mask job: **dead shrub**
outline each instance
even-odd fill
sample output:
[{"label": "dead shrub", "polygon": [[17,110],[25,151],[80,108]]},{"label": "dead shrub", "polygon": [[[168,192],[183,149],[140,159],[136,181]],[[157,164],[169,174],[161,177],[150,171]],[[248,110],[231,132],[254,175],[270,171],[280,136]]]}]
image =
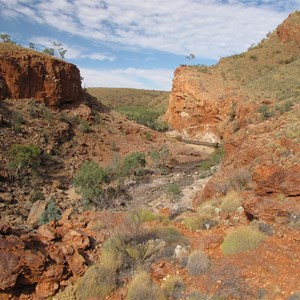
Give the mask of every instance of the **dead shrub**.
[{"label": "dead shrub", "polygon": [[207,255],[204,252],[200,251],[193,251],[189,257],[188,259],[187,268],[188,271],[191,276],[195,276],[203,274],[211,267],[211,261]]},{"label": "dead shrub", "polygon": [[158,286],[154,285],[150,278],[149,274],[145,272],[139,272],[134,278],[131,282],[128,287],[127,300],[164,300],[166,299],[162,290]]},{"label": "dead shrub", "polygon": [[183,297],[183,293],[185,289],[185,285],[184,282],[180,276],[172,276],[168,278],[167,278],[164,284],[163,288],[166,295],[168,297],[172,299],[180,299]]},{"label": "dead shrub", "polygon": [[227,213],[234,212],[241,206],[241,204],[239,192],[235,191],[230,191],[226,196],[222,198],[222,202],[220,207]]},{"label": "dead shrub", "polygon": [[229,262],[219,262],[212,267],[208,273],[206,278],[205,285],[205,293],[201,299],[255,299],[255,297],[244,279],[242,275],[241,270],[236,267]]},{"label": "dead shrub", "polygon": [[97,299],[104,299],[109,294],[116,288],[116,274],[110,269],[106,267],[99,265],[94,265],[87,270],[82,278],[79,279],[75,286],[75,293],[76,299],[88,299],[91,297],[97,297]]}]

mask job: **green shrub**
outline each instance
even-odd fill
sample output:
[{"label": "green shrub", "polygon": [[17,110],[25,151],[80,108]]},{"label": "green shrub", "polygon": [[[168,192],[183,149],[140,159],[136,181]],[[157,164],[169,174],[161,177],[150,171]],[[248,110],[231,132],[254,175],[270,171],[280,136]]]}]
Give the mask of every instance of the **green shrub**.
[{"label": "green shrub", "polygon": [[274,111],[269,109],[268,105],[264,104],[262,104],[258,109],[258,111],[261,115],[262,120],[264,120],[269,119],[269,118],[274,116]]},{"label": "green shrub", "polygon": [[161,111],[156,109],[152,109],[147,107],[121,107],[117,109],[118,112],[125,115],[126,116],[131,120],[135,121],[140,124],[148,127],[154,130],[163,132],[169,129],[167,124],[161,121],[160,116],[164,113]]},{"label": "green shrub", "polygon": [[125,157],[121,170],[121,174],[124,176],[127,176],[133,174],[137,175],[141,173],[139,172],[144,168],[146,164],[146,159],[145,161],[146,156],[145,153],[141,152],[133,152],[131,153]]},{"label": "green shrub", "polygon": [[8,166],[11,171],[13,171],[15,176],[18,176],[20,172],[26,171],[33,172],[37,172],[39,168],[42,164],[43,158],[43,151],[38,147],[32,144],[26,145],[20,144],[16,144],[11,147],[11,148],[8,153],[10,160],[9,164]]},{"label": "green shrub", "polygon": [[110,165],[105,169],[107,174],[109,178],[109,179],[113,180],[116,179],[120,179],[122,171],[122,163],[120,159],[120,157],[118,153],[113,153],[113,156]]},{"label": "green shrub", "polygon": [[151,150],[150,153],[150,157],[153,164],[155,165],[159,164],[160,160],[160,154],[158,150]]},{"label": "green shrub", "polygon": [[106,296],[110,294],[116,287],[116,274],[111,270],[101,265],[94,265],[89,268],[85,273],[83,277],[79,279],[75,286],[75,293],[76,299],[88,299],[94,297],[101,300],[106,298]]},{"label": "green shrub", "polygon": [[205,202],[197,208],[197,213],[200,215],[204,215],[202,214],[212,216],[215,212],[215,207],[214,205],[218,204],[212,201],[208,201],[210,202]]},{"label": "green shrub", "polygon": [[185,290],[185,286],[184,282],[180,276],[172,276],[168,278],[167,278],[165,282],[164,281],[163,289],[167,297],[171,298],[172,299],[182,299],[184,290]]},{"label": "green shrub", "polygon": [[263,241],[264,237],[263,233],[260,232],[253,228],[249,226],[243,226],[236,229],[232,232],[227,235],[224,240],[221,246],[222,253],[226,255],[229,254],[233,254],[243,252],[249,250],[253,250],[258,247],[259,244]]},{"label": "green shrub", "polygon": [[201,275],[207,272],[208,270],[211,266],[211,261],[207,255],[204,252],[200,251],[193,251],[188,258],[187,269],[190,275],[193,276]]},{"label": "green shrub", "polygon": [[50,201],[52,202],[49,202],[45,210],[41,216],[39,222],[40,225],[46,224],[53,220],[58,221],[61,217],[61,212],[57,205],[54,201]]},{"label": "green shrub", "polygon": [[131,282],[128,287],[127,300],[164,300],[166,299],[164,295],[162,290],[157,286],[153,284],[151,280],[149,275],[145,272],[139,272],[134,278]]},{"label": "green shrub", "polygon": [[128,211],[128,216],[130,220],[131,221],[135,224],[137,225],[141,224],[145,222],[150,222],[158,219],[158,216],[156,215],[148,209],[147,209],[143,207],[136,207]]},{"label": "green shrub", "polygon": [[199,221],[199,219],[197,215],[193,216],[189,216],[184,218],[182,222],[189,230],[195,231],[199,229],[200,229],[201,225],[201,221]]},{"label": "green shrub", "polygon": [[106,204],[101,199],[102,190],[101,185],[107,181],[107,174],[104,169],[103,169],[94,162],[92,161],[85,161],[80,167],[74,176],[73,183],[74,181],[74,186],[77,192],[82,196],[83,200],[90,202],[93,202],[100,206],[104,207]]}]

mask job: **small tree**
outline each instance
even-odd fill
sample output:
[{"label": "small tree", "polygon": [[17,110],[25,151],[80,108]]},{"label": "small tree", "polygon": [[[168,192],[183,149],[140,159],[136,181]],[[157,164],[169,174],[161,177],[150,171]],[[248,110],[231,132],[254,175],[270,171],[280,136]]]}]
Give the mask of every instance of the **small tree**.
[{"label": "small tree", "polygon": [[141,152],[134,152],[125,157],[122,168],[122,172],[121,172],[123,176],[127,176],[131,174],[132,173],[139,173],[140,170],[145,167],[146,163],[145,156],[146,158],[145,153]]},{"label": "small tree", "polygon": [[35,44],[31,42],[29,44],[29,48],[31,49],[35,49]]},{"label": "small tree", "polygon": [[67,51],[67,50],[63,48],[61,43],[59,43],[53,42],[53,47],[56,48],[59,55],[61,59],[64,59],[65,55]]},{"label": "small tree", "polygon": [[17,43],[13,41],[10,35],[6,34],[0,34],[0,38],[4,44],[5,43],[15,44]]},{"label": "small tree", "polygon": [[187,57],[186,55],[186,59],[190,60],[190,61],[194,59],[195,59],[196,56],[192,53],[190,53]]},{"label": "small tree", "polygon": [[32,144],[26,145],[20,144],[16,144],[11,147],[11,148],[8,153],[10,158],[9,169],[13,171],[15,176],[17,177],[19,173],[23,171],[23,170],[27,170],[31,172],[35,171],[39,168],[42,163],[43,152],[40,148]]},{"label": "small tree", "polygon": [[74,177],[74,185],[76,190],[82,197],[84,201],[90,202],[94,202],[96,201],[98,205],[105,206],[101,201],[96,200],[101,200],[102,190],[101,186],[107,179],[107,175],[105,171],[93,161],[85,161],[77,172]]},{"label": "small tree", "polygon": [[54,48],[45,48],[42,52],[51,56],[54,56],[55,50],[54,52]]}]

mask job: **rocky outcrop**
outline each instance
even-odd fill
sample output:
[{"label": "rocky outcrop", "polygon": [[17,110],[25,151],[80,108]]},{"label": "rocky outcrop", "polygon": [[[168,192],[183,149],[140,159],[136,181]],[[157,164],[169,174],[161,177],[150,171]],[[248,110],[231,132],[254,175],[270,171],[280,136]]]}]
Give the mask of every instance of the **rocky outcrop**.
[{"label": "rocky outcrop", "polygon": [[243,205],[246,213],[250,219],[254,218],[260,220],[271,223],[286,224],[292,223],[294,218],[300,218],[300,205],[296,199],[288,199],[282,200],[265,197],[257,197],[255,196],[244,200]]},{"label": "rocky outcrop", "polygon": [[256,193],[261,196],[276,194],[281,194],[285,196],[292,197],[300,196],[300,165],[295,165],[290,167],[286,169],[281,168],[276,165],[264,166],[259,165],[255,169],[253,173],[253,179],[256,184]]},{"label": "rocky outcrop", "polygon": [[299,47],[300,39],[300,25],[299,23],[300,15],[299,11],[290,15],[288,19],[286,20],[280,25],[278,27],[276,30],[276,34],[277,34],[281,42],[285,43],[291,41],[295,41],[298,43],[298,47]]},{"label": "rocky outcrop", "polygon": [[80,72],[76,66],[59,59],[38,52],[13,45],[2,43],[0,45],[0,99],[11,98],[21,99],[22,98],[34,98],[43,102],[49,106],[59,106],[66,103],[82,101],[83,93],[81,86]]},{"label": "rocky outcrop", "polygon": [[67,220],[67,216],[63,215],[63,219],[57,223],[52,221],[48,224],[40,226],[37,231],[24,228],[15,228],[3,223],[0,224],[0,299],[19,299],[23,293],[32,294],[28,299],[45,299],[54,294],[62,287],[68,284],[70,278],[77,278],[84,273],[87,267],[86,258],[92,259],[89,253],[91,252],[93,247],[91,241],[98,243],[104,240],[103,236],[100,232],[96,233],[90,231],[86,229],[87,220],[93,219],[90,214],[82,217],[83,222],[75,220]]},{"label": "rocky outcrop", "polygon": [[238,90],[228,85],[221,75],[215,72],[213,68],[195,66],[191,67],[182,66],[176,69],[173,82],[172,92],[170,97],[168,109],[164,118],[170,124],[171,128],[179,132],[183,138],[191,138],[208,142],[219,142],[221,137],[224,133],[224,126],[230,117],[230,112],[240,97]]}]

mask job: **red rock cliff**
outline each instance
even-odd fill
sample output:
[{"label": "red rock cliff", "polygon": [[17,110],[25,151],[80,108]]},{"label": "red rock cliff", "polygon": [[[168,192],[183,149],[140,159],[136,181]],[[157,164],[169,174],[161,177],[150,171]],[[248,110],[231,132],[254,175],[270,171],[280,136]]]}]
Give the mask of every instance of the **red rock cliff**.
[{"label": "red rock cliff", "polygon": [[58,106],[65,103],[76,102],[82,99],[83,93],[81,86],[80,72],[76,66],[66,62],[38,52],[13,45],[2,43],[0,45],[0,99],[11,98],[34,98],[42,101],[49,106]]},{"label": "red rock cliff", "polygon": [[220,141],[220,136],[224,132],[220,124],[224,124],[228,118],[228,113],[232,104],[237,97],[237,93],[233,88],[229,87],[219,74],[214,73],[205,67],[187,67],[183,66],[178,68],[175,72],[172,91],[167,112],[164,119],[169,123],[172,128],[180,133],[186,138],[198,139],[204,141],[213,142]]}]

